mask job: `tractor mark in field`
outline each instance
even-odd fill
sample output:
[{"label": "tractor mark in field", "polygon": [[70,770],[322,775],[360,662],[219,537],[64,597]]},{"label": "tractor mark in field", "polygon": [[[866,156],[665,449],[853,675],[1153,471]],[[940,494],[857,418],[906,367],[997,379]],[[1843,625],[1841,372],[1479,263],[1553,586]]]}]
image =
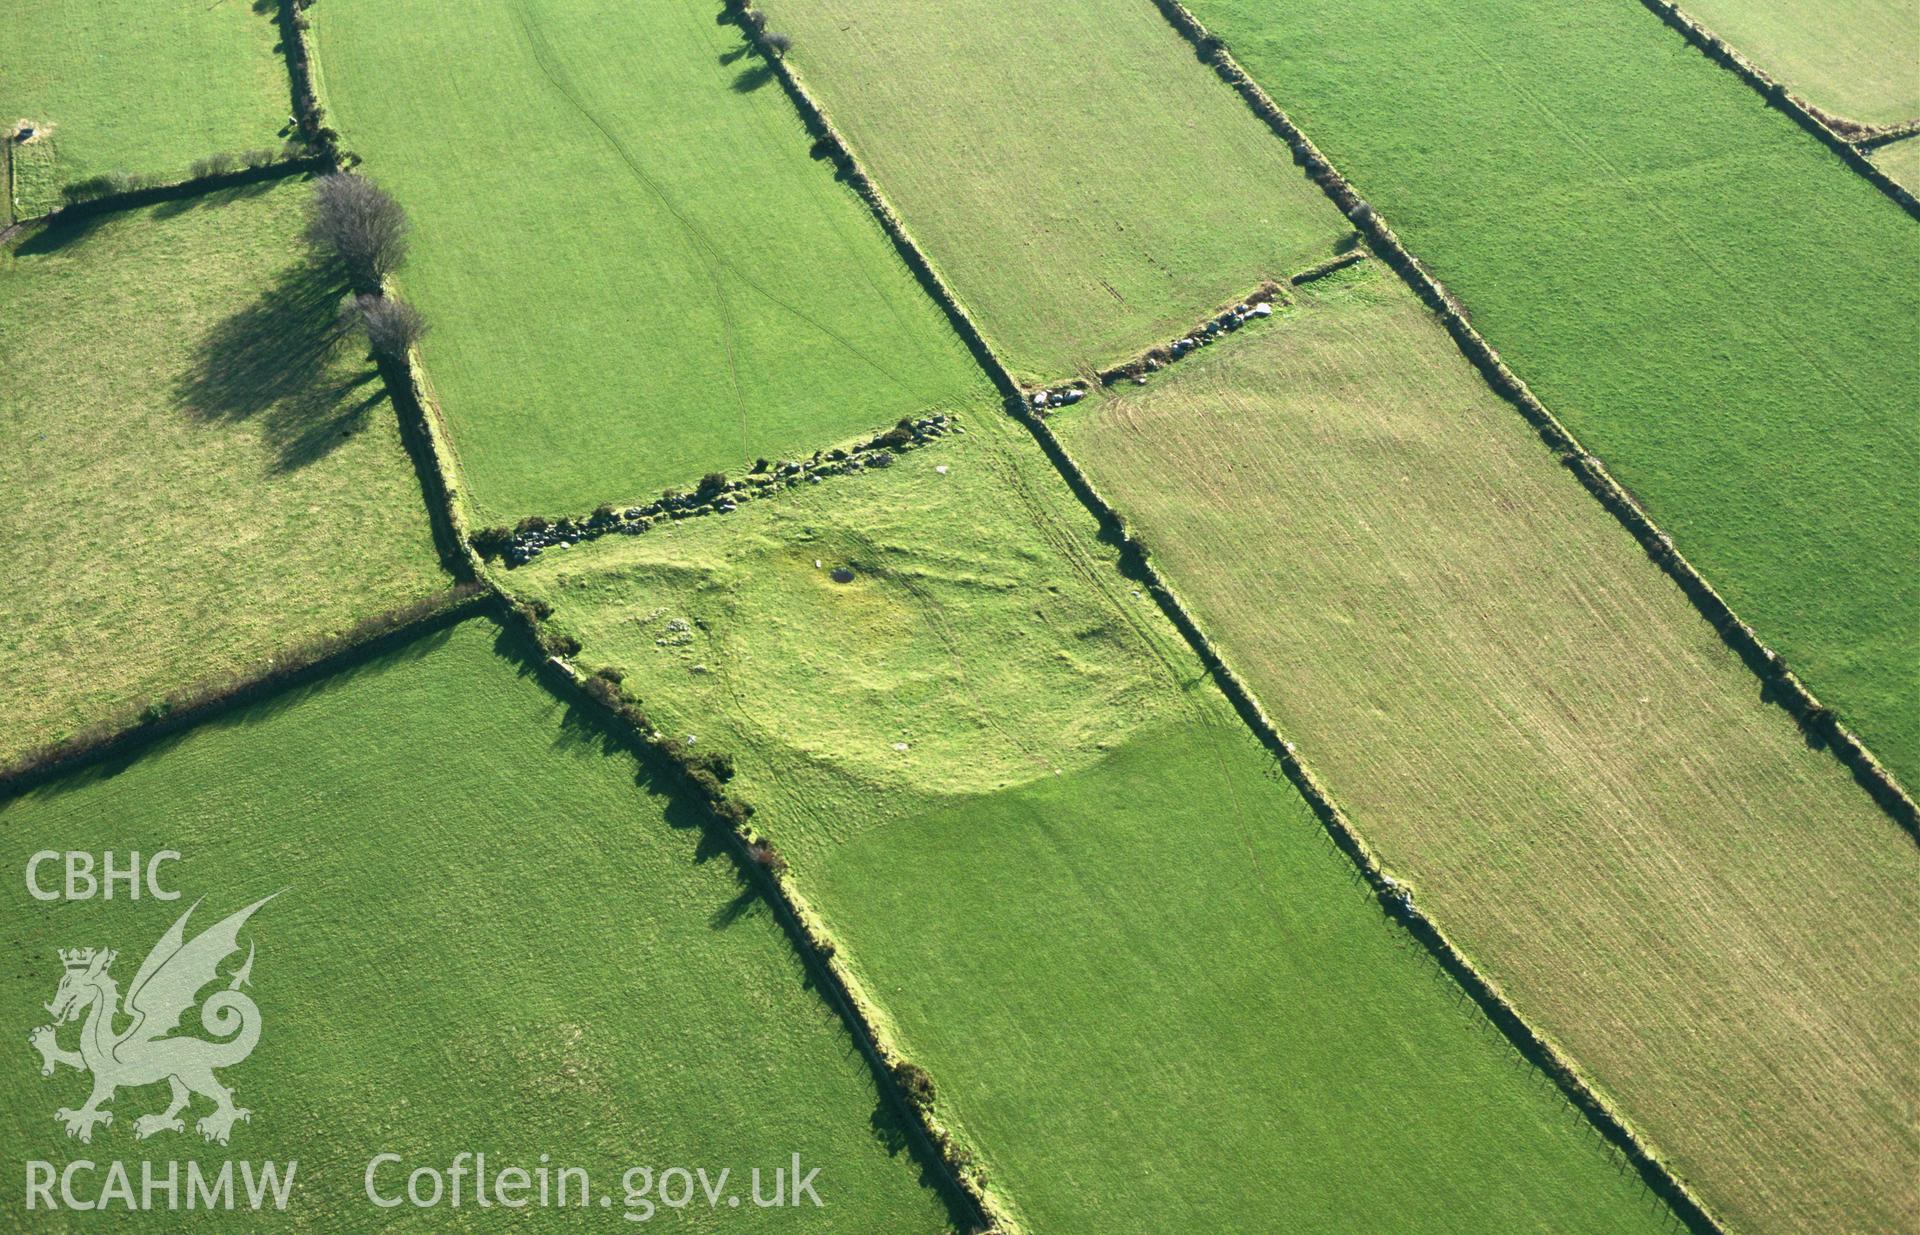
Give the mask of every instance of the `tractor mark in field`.
[{"label": "tractor mark in field", "polygon": [[712,244],[684,214],[656,180],[648,174],[628,147],[567,82],[564,69],[555,62],[550,43],[538,28],[523,1],[513,7],[537,66],[557,93],[597,130],[639,183],[650,191],[681,227],[690,251],[705,267],[713,287],[715,307],[722,321],[722,342],[734,396],[743,457],[751,452],[745,393],[740,376],[735,347],[736,326],[726,294],[721,264]]},{"label": "tractor mark in field", "polygon": [[[1459,40],[1470,49],[1492,74],[1547,123],[1561,139],[1607,169],[1616,184],[1665,226],[1678,242],[1703,266],[1728,286],[1738,287],[1741,282],[1716,260],[1714,247],[1702,242],[1692,233],[1690,215],[1683,209],[1677,218],[1667,207],[1667,195],[1654,188],[1643,188],[1588,139],[1584,127],[1569,122],[1505,66],[1504,62],[1470,35],[1462,20],[1444,4],[1427,6],[1451,24]],[[1856,402],[1864,402],[1864,396],[1846,374],[1834,371],[1809,349],[1801,335],[1780,315],[1769,312],[1761,317],[1784,348]]]},{"label": "tractor mark in field", "polygon": [[752,454],[746,443],[745,402],[734,345],[736,330],[733,314],[726,300],[723,273],[729,273],[780,309],[824,335],[861,362],[903,390],[913,393],[910,384],[826,323],[774,293],[738,265],[678,204],[660,180],[647,172],[626,142],[592,110],[569,82],[566,73],[523,1],[514,8],[538,68],[561,97],[597,130],[643,188],[653,195],[681,228],[691,248],[707,267],[714,284],[716,305],[725,326],[727,359],[740,410],[744,453]]}]

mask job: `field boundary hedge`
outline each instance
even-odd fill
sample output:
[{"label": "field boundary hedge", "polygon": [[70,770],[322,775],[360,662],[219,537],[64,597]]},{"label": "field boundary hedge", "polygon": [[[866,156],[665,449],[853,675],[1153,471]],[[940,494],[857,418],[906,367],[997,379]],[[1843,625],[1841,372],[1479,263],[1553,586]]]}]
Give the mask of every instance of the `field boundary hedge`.
[{"label": "field boundary hedge", "polygon": [[[1254,319],[1255,314],[1243,311],[1259,305],[1288,304],[1280,283],[1268,278],[1244,297],[1227,302],[1202,317],[1196,325],[1184,331],[1169,344],[1156,344],[1119,363],[1097,371],[1096,376],[1103,386],[1112,386],[1128,379],[1143,385],[1147,374],[1155,373],[1229,333],[1237,331]],[[1307,276],[1303,274],[1290,279],[1289,283],[1297,283]]]},{"label": "field boundary hedge", "polygon": [[[1148,551],[1064,448],[1045,419],[987,345],[967,313],[904,228],[820,107],[781,57],[769,62],[813,129],[823,134],[835,159],[920,274],[1002,391],[1008,412],[1026,426],[1082,504],[1095,516],[1103,538],[1119,547],[1121,572],[1143,584],[1195,652],[1238,714],[1274,756],[1340,850],[1355,864],[1387,915],[1400,923],[1468,994],[1521,1055],[1548,1075],[1568,1100],[1695,1235],[1723,1235],[1723,1229],[1689,1188],[1669,1169],[1558,1048],[1532,1027],[1491,980],[1479,972],[1447,935],[1413,904],[1410,891],[1393,878],[1259,706],[1254,696],[1151,562]],[[1232,62],[1219,42],[1176,0],[1155,0],[1168,20],[1295,148],[1295,156],[1372,242],[1371,228],[1385,227],[1280,111]],[[723,0],[752,40],[750,0]],[[1375,246],[1398,271],[1403,262],[1419,270],[1395,239],[1392,247]],[[1354,203],[1350,209],[1328,183],[1334,181]]]},{"label": "field boundary hedge", "polygon": [[16,226],[13,180],[13,148],[15,141],[9,136],[0,140],[0,244],[10,237]]},{"label": "field boundary hedge", "polygon": [[[1381,216],[1330,163],[1266,92],[1241,69],[1223,44],[1178,0],[1154,0],[1169,22],[1293,151],[1294,159],[1359,229],[1374,252],[1390,265],[1441,320],[1463,353],[1495,391],[1512,404],[1596,499],[1627,529],[1647,554],[1673,580],[1722,640],[1760,678],[1764,697],[1782,707],[1796,721],[1809,743],[1829,750],[1884,812],[1920,844],[1920,810],[1894,776],[1727,603],[1634,498],[1531,391],[1468,320],[1464,308],[1406,247]],[[1847,146],[1851,158],[1866,161]]]},{"label": "field boundary hedge", "polygon": [[[879,1021],[834,960],[837,947],[785,877],[786,864],[768,837],[749,826],[754,807],[724,791],[733,766],[730,755],[694,751],[659,731],[621,684],[619,672],[584,675],[571,661],[582,649],[575,639],[542,628],[552,610],[517,600],[493,575],[476,549],[461,504],[459,480],[450,468],[451,446],[415,350],[408,349],[401,381],[388,378],[405,435],[422,451],[418,463],[429,504],[439,508],[433,517],[437,540],[444,534],[469,588],[484,589],[484,601],[543,652],[545,675],[599,710],[614,731],[624,733],[637,755],[668,767],[677,782],[700,798],[710,828],[721,834],[749,884],[760,888],[809,971],[815,974],[873,1072],[877,1088],[902,1119],[917,1152],[940,1178],[939,1191],[972,1232],[1007,1230],[986,1199],[972,1155],[934,1118],[931,1108],[933,1086],[925,1071],[906,1059],[878,1029]],[[382,359],[383,378],[398,362]]]},{"label": "field boundary hedge", "polygon": [[1404,926],[1436,962],[1468,994],[1517,1051],[1552,1080],[1563,1095],[1634,1168],[1648,1189],[1661,1198],[1694,1235],[1725,1235],[1722,1226],[1557,1046],[1529,1024],[1492,979],[1481,973],[1443,930],[1414,905],[1410,889],[1394,879],[1257,701],[1252,692],[1151,561],[1148,547],[1137,538],[1071,457],[1047,422],[1022,406],[1016,411],[1085,506],[1096,516],[1106,537],[1120,548],[1122,571],[1142,583],[1194,651],[1237,713],[1273,755],[1341,852],[1353,862],[1387,915]]},{"label": "field boundary hedge", "polygon": [[8,230],[7,235],[34,223],[49,227],[66,225],[103,214],[120,212],[169,201],[175,201],[305,173],[317,173],[332,169],[330,165],[319,155],[299,155],[276,159],[272,162],[160,184],[147,184],[73,201],[40,215],[21,218]]},{"label": "field boundary hedge", "polygon": [[309,23],[302,12],[313,0],[277,0],[277,16],[281,34],[281,51],[287,63],[294,119],[298,136],[316,150],[335,170],[341,165],[344,157],[340,147],[338,133],[325,124],[324,108],[320,104],[314,79],[311,54],[305,35]]},{"label": "field boundary hedge", "polygon": [[[1788,88],[1684,10],[1673,0],[1641,0],[1642,4],[1715,63],[1735,74],[1776,108],[1792,117],[1800,126],[1821,140],[1851,167],[1900,205],[1910,216],[1920,221],[1920,199],[1873,164],[1863,152],[1875,138],[1895,139],[1916,129],[1914,121],[1892,126],[1868,126],[1834,116],[1793,94]],[[1858,135],[1851,138],[1843,133],[1843,128]]]},{"label": "field boundary hedge", "polygon": [[1857,140],[1852,144],[1863,153],[1880,149],[1892,144],[1920,135],[1920,117],[1900,124],[1886,126],[1877,131],[1871,136]]},{"label": "field boundary hedge", "polygon": [[781,493],[802,484],[890,468],[898,456],[936,443],[952,432],[963,432],[953,415],[938,412],[930,416],[900,419],[896,425],[864,439],[815,451],[809,456],[772,462],[762,458],[738,479],[728,479],[717,469],[688,490],[670,488],[641,505],[603,503],[590,514],[557,517],[529,516],[512,528],[502,525],[482,529],[471,536],[470,546],[488,562],[501,557],[510,571],[531,561],[549,547],[587,542],[611,534],[639,535],[664,522],[731,513],[744,504]]},{"label": "field boundary hedge", "polygon": [[755,809],[725,789],[734,764],[730,756],[709,751],[700,753],[657,729],[622,684],[624,674],[607,668],[588,675],[572,661],[582,651],[576,639],[544,629],[550,607],[517,601],[495,585],[495,593],[513,624],[546,655],[540,666],[555,689],[595,710],[643,761],[664,768],[679,786],[701,801],[709,831],[719,836],[742,872],[743,880],[762,895],[867,1062],[881,1094],[900,1118],[924,1166],[937,1167],[941,1193],[969,1232],[981,1235],[1012,1229],[1001,1222],[983,1192],[981,1168],[932,1113],[933,1083],[925,1071],[907,1059],[879,1028],[880,1019],[837,958],[837,944],[790,881],[786,863],[769,836],[749,823]]},{"label": "field boundary hedge", "polygon": [[325,635],[272,653],[271,666],[261,672],[203,679],[143,705],[131,705],[69,739],[45,745],[0,768],[0,803],[38,786],[108,760],[129,757],[161,739],[272,695],[325,677],[375,655],[466,619],[491,603],[492,597],[477,583],[465,582],[416,602],[362,618],[337,635]]},{"label": "field boundary hedge", "polygon": [[723,15],[732,19],[765,62],[800,115],[807,130],[815,139],[815,151],[831,159],[839,175],[864,201],[923,290],[939,305],[967,348],[1003,397],[1015,395],[1020,387],[984,339],[984,334],[906,229],[902,220],[855,158],[849,143],[834,125],[782,55],[769,55],[752,20],[761,16],[749,0],[722,0]]}]

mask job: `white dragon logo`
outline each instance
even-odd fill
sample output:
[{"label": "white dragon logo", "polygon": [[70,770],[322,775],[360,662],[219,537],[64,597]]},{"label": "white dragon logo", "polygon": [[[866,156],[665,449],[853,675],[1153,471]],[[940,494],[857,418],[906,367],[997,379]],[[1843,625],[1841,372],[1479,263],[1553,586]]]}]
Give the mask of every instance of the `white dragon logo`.
[{"label": "white dragon logo", "polygon": [[[62,1107],[55,1116],[69,1136],[90,1143],[96,1125],[111,1125],[113,1113],[102,1108],[121,1087],[151,1086],[164,1079],[171,1084],[171,1100],[164,1113],[142,1115],[133,1126],[140,1140],[163,1131],[184,1132],[180,1115],[196,1093],[215,1102],[215,1110],[197,1121],[196,1128],[207,1141],[227,1144],[233,1123],[248,1120],[251,1112],[234,1104],[233,1091],[220,1083],[213,1071],[240,1063],[253,1051],[260,1034],[260,1012],[253,999],[238,989],[248,983],[253,960],[253,945],[226,989],[211,993],[201,1005],[200,1022],[205,1031],[222,1041],[172,1035],[204,986],[219,978],[218,965],[238,949],[238,933],[247,920],[273,896],[267,896],[186,941],[184,926],[199,902],[188,908],[157,942],[132,980],[122,1010],[117,982],[108,973],[117,952],[90,948],[59,951],[65,970],[52,1003],[45,1005],[55,1022],[33,1029],[28,1040],[43,1059],[42,1076],[52,1076],[58,1063],[93,1074],[93,1093],[79,1111]],[[57,1027],[84,1017],[78,1051],[64,1050],[56,1041]],[[132,1019],[124,1031],[114,1029],[116,1018]]]}]

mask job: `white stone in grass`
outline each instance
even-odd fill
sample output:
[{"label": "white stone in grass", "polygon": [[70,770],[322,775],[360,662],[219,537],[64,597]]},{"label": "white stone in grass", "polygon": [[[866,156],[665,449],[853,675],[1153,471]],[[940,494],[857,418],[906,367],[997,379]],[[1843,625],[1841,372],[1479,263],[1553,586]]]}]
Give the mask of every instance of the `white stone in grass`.
[{"label": "white stone in grass", "polygon": [[1271,305],[1263,302],[1253,307],[1252,312],[1255,316],[1259,316],[1263,317],[1271,315],[1273,310]]},{"label": "white stone in grass", "polygon": [[909,750],[909,744],[904,742],[897,742],[893,744],[893,750],[903,752]]},{"label": "white stone in grass", "polygon": [[947,465],[937,465],[935,470],[939,474],[943,475],[947,474],[949,469]]}]

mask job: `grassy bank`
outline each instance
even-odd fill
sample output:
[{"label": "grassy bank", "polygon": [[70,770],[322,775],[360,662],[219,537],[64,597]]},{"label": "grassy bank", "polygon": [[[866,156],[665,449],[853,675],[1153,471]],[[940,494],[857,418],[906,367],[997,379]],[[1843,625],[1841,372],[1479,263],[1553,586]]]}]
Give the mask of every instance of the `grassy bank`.
[{"label": "grassy bank", "polygon": [[1156,609],[1128,580],[1022,430],[992,413],[967,419],[968,434],[882,471],[790,491],[720,519],[692,520],[546,557],[512,575],[514,586],[555,606],[554,624],[583,640],[582,664],[619,666],[657,724],[698,751],[731,752],[737,771],[729,791],[752,804],[894,1039],[933,1074],[937,1112],[984,1161],[996,1202],[1033,1230],[1330,1228],[1631,1230],[1658,1226],[1663,1215],[1546,1078],[1528,1066],[1379,907]]}]

